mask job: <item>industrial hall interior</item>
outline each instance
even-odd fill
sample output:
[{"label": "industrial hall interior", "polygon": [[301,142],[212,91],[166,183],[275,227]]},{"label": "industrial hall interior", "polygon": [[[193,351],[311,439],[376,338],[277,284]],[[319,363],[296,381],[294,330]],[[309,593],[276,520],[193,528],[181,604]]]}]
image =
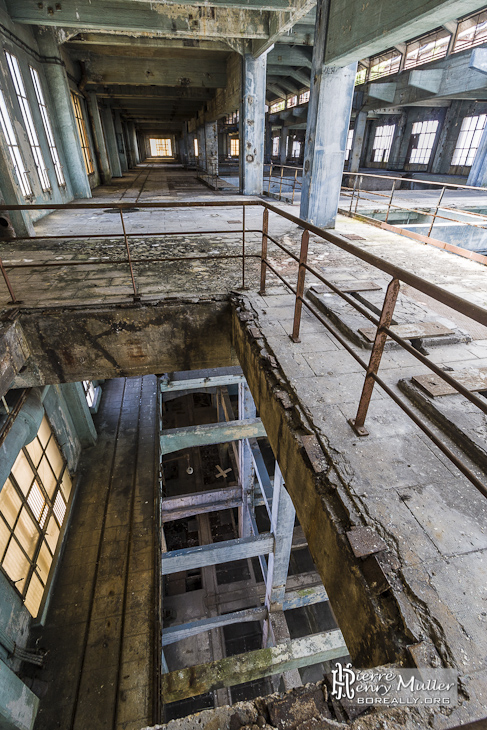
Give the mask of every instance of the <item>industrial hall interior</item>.
[{"label": "industrial hall interior", "polygon": [[0,730],[487,730],[487,0],[0,0]]}]

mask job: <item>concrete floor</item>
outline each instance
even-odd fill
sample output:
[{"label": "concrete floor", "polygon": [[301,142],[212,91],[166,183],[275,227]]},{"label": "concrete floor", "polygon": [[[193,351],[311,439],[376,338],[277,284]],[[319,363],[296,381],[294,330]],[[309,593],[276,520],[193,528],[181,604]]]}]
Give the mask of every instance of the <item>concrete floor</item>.
[{"label": "concrete floor", "polygon": [[[397,407],[376,387],[367,423],[371,436],[359,440],[346,422],[355,412],[363,382],[363,370],[305,311],[300,344],[293,344],[288,337],[292,326],[293,300],[276,278],[268,274],[269,289],[265,298],[256,294],[258,266],[249,265],[249,292],[242,296],[243,305],[252,311],[293,397],[298,400],[312,432],[318,434],[341,478],[340,494],[364,523],[372,526],[383,537],[396,561],[396,574],[400,587],[397,598],[413,640],[432,639],[444,662],[460,669],[470,699],[450,719],[465,722],[487,709],[487,674],[486,613],[487,503]],[[487,307],[487,271],[483,265],[338,215],[337,232],[355,237],[352,243],[417,274],[481,306]],[[42,292],[40,275],[16,273],[11,277],[26,297],[26,304],[41,305],[77,301],[86,294],[97,301],[125,296],[115,278],[93,268],[74,287],[72,273],[50,278]],[[487,367],[487,329],[406,287],[402,290],[429,310],[432,319],[446,318],[469,333],[473,341],[431,348],[430,358],[444,367]],[[174,167],[132,171],[113,188],[95,191],[97,197],[108,202],[128,193],[130,202],[163,184],[167,200],[193,195],[216,198],[197,184],[193,174]],[[152,269],[146,297],[155,297],[171,292],[226,291],[237,286],[238,277],[230,266],[217,274],[204,265],[183,269],[179,264],[164,272],[172,279],[161,281],[161,271]],[[388,279],[331,244],[311,236],[309,259],[332,280],[371,279],[383,287]],[[77,230],[96,231],[111,224],[111,214],[83,214],[73,223],[69,213],[56,213],[37,224],[43,235]],[[92,255],[78,242],[45,245],[5,243],[5,259],[56,256],[82,257]],[[389,350],[384,356],[381,369],[384,379],[398,393],[398,380],[424,372],[424,367],[407,354]],[[178,215],[165,219],[165,225],[200,228],[228,225],[229,210],[205,210],[208,220]],[[300,230],[271,216],[271,229],[293,252],[299,249]],[[270,255],[280,273],[295,283],[296,263],[271,245]],[[207,250],[229,250],[226,241],[200,235],[197,245]],[[162,221],[144,217],[144,229],[155,231]],[[256,233],[248,249],[258,251],[260,237]],[[176,177],[189,183],[189,190],[182,191]],[[482,470],[466,458],[475,472],[485,480]],[[140,247],[147,246],[151,239],[141,234]],[[196,245],[188,239],[187,251]],[[56,727],[48,722],[38,728]],[[69,705],[66,717],[74,710]]]}]

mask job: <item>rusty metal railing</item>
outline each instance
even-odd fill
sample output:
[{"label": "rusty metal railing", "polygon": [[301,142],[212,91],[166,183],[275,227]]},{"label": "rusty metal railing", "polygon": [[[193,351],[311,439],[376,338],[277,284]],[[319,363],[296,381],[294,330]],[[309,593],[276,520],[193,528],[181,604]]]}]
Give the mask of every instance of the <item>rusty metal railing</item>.
[{"label": "rusty metal railing", "polygon": [[[386,229],[435,246],[487,265],[487,256],[459,246],[433,238],[432,234],[436,221],[445,221],[469,228],[487,230],[486,215],[467,210],[442,204],[446,191],[465,190],[484,194],[484,207],[487,201],[485,197],[487,189],[480,187],[397,176],[368,173],[355,173],[344,171],[343,178],[353,178],[353,185],[342,184],[341,191],[343,196],[351,198],[348,209],[340,208],[340,213],[367,219],[367,221]],[[437,200],[428,208],[420,208],[399,202],[392,202],[402,183],[411,183],[437,188],[439,193]],[[426,234],[420,234],[389,222],[391,210],[414,214],[431,218]],[[380,207],[377,212],[385,213],[384,221],[369,215],[363,210],[359,211],[359,203],[365,204],[375,203]],[[393,183],[390,191],[369,190],[366,186],[367,181],[385,180]],[[449,212],[471,218],[471,220],[463,220],[444,214]]]},{"label": "rusty metal railing", "polygon": [[[208,207],[238,208],[242,210],[242,226],[226,233],[241,235],[242,252],[237,254],[138,258],[131,256],[129,236],[124,229],[120,237],[124,240],[133,289],[132,299],[139,302],[140,294],[137,288],[134,265],[159,261],[181,261],[199,259],[242,259],[242,288],[246,286],[245,262],[248,258],[260,258],[260,295],[266,295],[267,270],[271,271],[295,297],[293,328],[290,334],[292,342],[299,342],[302,310],[303,306],[316,318],[365,371],[365,378],[355,417],[348,421],[357,435],[365,438],[368,434],[365,424],[371,398],[376,383],[389,396],[483,495],[487,497],[487,488],[467,464],[442,441],[432,429],[379,375],[381,361],[387,336],[487,415],[487,400],[475,394],[420,352],[391,328],[395,306],[401,284],[405,284],[482,325],[487,327],[487,310],[480,307],[444,289],[353,244],[343,237],[328,230],[323,230],[261,199],[248,199],[237,202],[216,200],[195,202],[141,203],[138,208],[169,209]],[[321,272],[308,263],[308,250],[310,233],[391,277],[379,317],[326,278]],[[368,362],[359,355],[340,331],[308,302],[304,296],[307,274],[311,274],[378,328]],[[269,213],[285,219],[302,230],[299,256],[278,240],[269,231]],[[7,269],[22,268],[46,268],[52,266],[105,265],[120,261],[116,259],[89,261],[51,261],[40,264],[35,262],[0,265],[1,270],[11,298],[10,304],[19,304],[8,277]],[[112,208],[119,210],[122,223],[124,209],[132,207],[130,203],[75,203],[63,205],[0,206],[0,210],[78,210]],[[298,264],[296,285],[285,279],[268,256],[269,242],[276,246]],[[246,208],[250,206],[263,206],[262,229],[246,227]],[[262,234],[260,255],[246,252],[246,236],[249,232]],[[195,236],[221,234],[222,230],[194,231]],[[157,234],[150,232],[145,235],[188,235],[188,233],[163,231]],[[108,234],[84,235],[85,239],[103,237]],[[53,236],[57,239],[68,239],[74,236]]]},{"label": "rusty metal railing", "polygon": [[[299,167],[277,164],[271,161],[267,178],[267,195],[275,195],[279,201],[283,198],[283,188],[286,188],[285,195],[291,195],[291,203],[294,204],[295,195],[297,190],[301,191],[302,181],[299,177],[299,173],[303,174],[303,168]],[[273,182],[279,185],[279,192],[274,194],[271,190],[271,184]],[[291,170],[295,173],[292,175],[286,175],[284,170]],[[276,170],[281,170],[278,174],[272,174]]]}]

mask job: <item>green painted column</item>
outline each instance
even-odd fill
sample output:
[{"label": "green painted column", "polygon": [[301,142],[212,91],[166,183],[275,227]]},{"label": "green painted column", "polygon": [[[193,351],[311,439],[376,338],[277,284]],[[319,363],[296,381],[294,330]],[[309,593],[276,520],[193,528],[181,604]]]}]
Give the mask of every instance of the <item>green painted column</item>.
[{"label": "green painted column", "polygon": [[87,96],[89,113],[91,118],[95,145],[102,178],[102,183],[109,184],[112,178],[107,148],[105,142],[97,96],[94,92],[88,92]]},{"label": "green painted column", "polygon": [[60,54],[55,29],[47,27],[38,27],[35,32],[40,53],[50,60],[44,64],[44,70],[51,100],[54,107],[54,117],[61,139],[67,172],[75,198],[92,198],[91,190],[85,165],[72,104],[70,89],[65,66]]},{"label": "green painted column", "polygon": [[3,730],[32,730],[36,717],[39,706],[39,698],[21,681],[17,675],[0,660],[0,728]]},{"label": "green painted column", "polygon": [[105,133],[107,150],[111,171],[112,178],[115,177],[122,177],[122,172],[118,148],[112,110],[108,101],[101,109],[101,116]]},{"label": "green painted column", "polygon": [[0,490],[5,483],[10,473],[12,467],[22,447],[31,442],[35,437],[40,426],[44,414],[44,410],[40,394],[38,389],[32,389],[27,399],[16,418],[9,432],[0,447]]}]

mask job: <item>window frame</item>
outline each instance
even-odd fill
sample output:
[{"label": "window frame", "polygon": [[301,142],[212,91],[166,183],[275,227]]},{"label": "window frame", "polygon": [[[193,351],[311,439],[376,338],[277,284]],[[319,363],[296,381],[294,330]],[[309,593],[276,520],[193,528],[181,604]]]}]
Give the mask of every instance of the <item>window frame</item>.
[{"label": "window frame", "polygon": [[11,78],[23,121],[25,130],[32,154],[40,184],[43,192],[50,192],[52,187],[34,120],[32,112],[18,58],[9,51],[4,50]]},{"label": "window frame", "polygon": [[[381,163],[388,163],[395,132],[396,124],[394,123],[389,125],[383,124],[376,127],[374,137],[372,148],[373,152],[373,158],[372,162]],[[376,145],[376,143],[382,140],[389,140],[388,145]],[[377,159],[377,152],[381,152],[381,159]],[[390,132],[381,130],[389,130],[393,130]]]},{"label": "window frame", "polygon": [[[410,150],[410,154],[406,164],[411,165],[428,165],[431,159],[437,136],[439,127],[439,120],[429,119],[431,120],[424,120],[413,123],[411,136],[418,134],[418,145]],[[431,124],[435,129],[430,129]]]},{"label": "window frame", "polygon": [[95,171],[91,149],[81,102],[81,97],[71,90],[71,97],[78,134],[86,171],[88,176],[93,175]]},{"label": "window frame", "polygon": [[[463,118],[460,130],[453,153],[451,162],[451,166],[460,167],[471,167],[474,161],[487,121],[487,113],[484,114],[468,115]],[[464,128],[466,122],[476,120],[474,127]],[[468,139],[468,148],[463,144]],[[465,154],[462,162],[462,153],[466,152]],[[479,122],[483,123],[481,127],[478,126]],[[458,153],[458,159],[455,158]]]},{"label": "window frame", "polygon": [[28,176],[28,170],[25,165],[18,141],[7,106],[4,92],[0,87],[0,126],[2,129],[20,189],[24,198],[28,200],[33,199],[33,191],[31,182]]},{"label": "window frame", "polygon": [[[34,440],[22,448],[19,453],[8,477],[0,492],[10,483],[11,490],[20,503],[15,519],[11,523],[0,508],[0,526],[10,534],[0,555],[0,569],[18,593],[27,609],[34,619],[38,617],[42,611],[48,591],[58,552],[67,522],[73,491],[73,484],[66,460],[53,429],[45,413],[42,422]],[[22,578],[16,578],[8,573],[5,564],[12,543],[28,565],[26,576]],[[32,556],[21,542],[19,523],[24,512],[34,529],[32,533],[36,535]],[[19,481],[13,470],[21,455],[27,464],[30,474],[27,488]],[[37,612],[33,613],[30,606],[29,594],[34,576],[42,587],[42,595],[37,604]],[[42,577],[39,562],[40,555],[43,548],[47,550],[50,561],[46,576]],[[54,486],[50,494],[39,468],[45,460],[44,468],[54,479]],[[50,445],[54,444],[55,452],[60,459],[61,465],[57,473],[49,453]],[[43,447],[39,434],[44,423],[49,427],[49,437]],[[48,540],[52,519],[57,529],[57,536],[53,547]],[[40,456],[35,464],[29,449],[37,440]],[[67,474],[70,482],[69,494],[65,496],[62,485]],[[40,512],[36,515],[35,509],[40,505]],[[34,484],[38,494],[33,493]],[[59,513],[61,504],[62,518]]]},{"label": "window frame", "polygon": [[57,181],[59,187],[66,187],[66,182],[55,139],[48,108],[46,103],[39,73],[31,64],[29,66],[32,82],[36,96],[42,121],[52,160]]}]

